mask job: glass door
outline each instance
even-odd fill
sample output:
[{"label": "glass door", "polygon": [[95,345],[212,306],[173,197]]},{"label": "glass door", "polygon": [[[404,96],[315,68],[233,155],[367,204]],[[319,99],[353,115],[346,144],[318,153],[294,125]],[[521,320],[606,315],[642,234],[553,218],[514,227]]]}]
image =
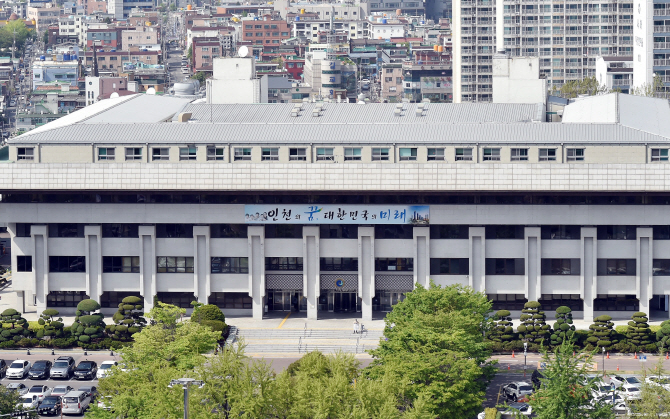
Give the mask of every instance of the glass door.
[{"label": "glass door", "polygon": [[335,297],[336,293],[335,292],[329,291],[328,294],[328,312],[334,312],[335,304]]},{"label": "glass door", "polygon": [[283,297],[283,311],[292,311],[292,304],[293,296],[294,292],[290,291],[284,291],[283,293],[282,291]]}]

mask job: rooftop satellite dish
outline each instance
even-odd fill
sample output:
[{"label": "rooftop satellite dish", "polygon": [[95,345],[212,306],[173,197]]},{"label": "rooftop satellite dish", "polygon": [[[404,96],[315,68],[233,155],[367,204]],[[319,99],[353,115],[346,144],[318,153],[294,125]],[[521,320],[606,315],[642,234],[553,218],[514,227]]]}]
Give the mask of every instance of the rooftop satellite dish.
[{"label": "rooftop satellite dish", "polygon": [[116,92],[113,92],[110,96],[110,98],[118,98],[119,96],[120,95]]},{"label": "rooftop satellite dish", "polygon": [[155,88],[151,87],[147,89],[146,92],[147,95],[155,95],[156,93],[156,92]]},{"label": "rooftop satellite dish", "polygon": [[238,56],[241,57],[248,57],[249,55],[249,48],[246,46],[241,46],[238,50]]}]

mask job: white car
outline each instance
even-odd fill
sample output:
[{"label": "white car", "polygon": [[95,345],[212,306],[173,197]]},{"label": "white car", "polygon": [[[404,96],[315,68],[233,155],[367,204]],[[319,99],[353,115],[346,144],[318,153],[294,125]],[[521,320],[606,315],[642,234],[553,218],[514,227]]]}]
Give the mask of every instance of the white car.
[{"label": "white car", "polygon": [[625,400],[637,400],[641,399],[641,393],[640,389],[637,385],[633,384],[624,384],[616,389],[619,391]]},{"label": "white car", "polygon": [[627,377],[617,375],[610,378],[610,383],[614,385],[617,388],[624,384],[632,384],[638,386],[639,386],[643,383],[636,377],[632,376],[625,376]]},{"label": "white car", "polygon": [[23,379],[27,375],[31,365],[30,361],[22,360],[14,360],[10,365],[6,372],[6,378],[14,378]]},{"label": "white car", "polygon": [[38,397],[35,395],[30,396],[26,395],[21,398],[21,402],[19,403],[18,407],[22,407],[23,409],[28,410],[36,409],[38,407],[39,403]]},{"label": "white car", "polygon": [[6,388],[9,390],[13,390],[15,391],[21,396],[25,395],[28,391],[28,388],[22,383],[9,383]]},{"label": "white car", "polygon": [[670,390],[670,377],[668,376],[650,376],[645,379],[646,383],[647,383],[654,386],[660,386],[664,388],[666,390]]},{"label": "white car", "polygon": [[24,396],[26,397],[37,396],[37,397],[39,401],[43,400],[47,396],[51,395],[52,391],[48,386],[44,385],[35,385],[30,388],[28,393]]},{"label": "white car", "polygon": [[181,70],[182,74],[189,74],[189,70],[186,68],[182,68]]},{"label": "white car", "polygon": [[609,397],[611,398],[614,387],[613,385],[608,385],[601,381],[594,382],[591,390],[593,398]]},{"label": "white car", "polygon": [[118,365],[118,361],[109,360],[107,361],[103,361],[100,365],[96,374],[96,376],[98,379],[106,377],[111,371],[111,367]]}]

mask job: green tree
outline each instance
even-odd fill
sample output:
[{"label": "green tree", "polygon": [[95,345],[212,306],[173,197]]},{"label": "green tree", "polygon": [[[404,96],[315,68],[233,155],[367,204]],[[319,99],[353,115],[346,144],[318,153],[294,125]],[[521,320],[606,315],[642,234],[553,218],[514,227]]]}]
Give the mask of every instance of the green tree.
[{"label": "green tree", "polygon": [[[634,416],[646,418],[658,418],[667,417],[670,412],[670,393],[660,385],[650,383],[644,380],[640,386],[641,395],[639,400],[634,400],[630,402],[630,409]],[[659,356],[658,360],[654,367],[646,371],[644,375],[650,377],[657,377],[658,380],[667,384],[666,372],[664,368],[664,360],[662,356]]]},{"label": "green tree", "polygon": [[143,316],[143,299],[136,296],[127,296],[119,304],[117,312],[113,316],[113,320],[115,324],[106,326],[106,331],[114,339],[124,341],[130,340],[132,335],[139,332],[146,324],[146,320]]},{"label": "green tree", "polygon": [[606,315],[602,315],[594,318],[594,323],[589,326],[589,336],[586,341],[590,348],[600,348],[604,347],[606,350],[610,350],[613,345],[618,343],[617,334],[614,328],[614,323],[611,321],[613,317]]},{"label": "green tree", "polygon": [[2,342],[11,340],[18,341],[23,338],[28,337],[33,333],[28,328],[28,322],[17,310],[10,308],[5,310],[1,313],[2,325],[2,332],[0,332],[0,341]]},{"label": "green tree", "polygon": [[77,309],[75,313],[75,320],[70,330],[72,335],[79,341],[83,343],[88,343],[94,340],[102,338],[105,329],[104,316],[103,314],[97,312],[101,307],[99,303],[91,299],[84,299],[77,304]]},{"label": "green tree", "polygon": [[441,287],[431,283],[428,289],[418,285],[414,291],[406,294],[405,300],[395,305],[385,319],[385,338],[376,350],[369,351],[375,359],[366,370],[366,377],[376,380],[395,380],[405,389],[404,394],[408,408],[414,410],[414,415],[428,411],[431,417],[472,417],[480,411],[487,383],[494,368],[489,364],[490,344],[484,341],[484,335],[493,326],[489,315],[492,303],[485,294],[476,292],[470,288],[458,285]]},{"label": "green tree", "polygon": [[190,61],[192,58],[192,45],[190,45],[187,51],[187,59]]},{"label": "green tree", "polygon": [[539,302],[535,301],[530,301],[525,303],[520,318],[521,323],[517,328],[518,333],[523,340],[529,343],[533,343],[541,346],[547,338],[550,332],[550,326],[546,324],[546,316]]},{"label": "green tree", "polygon": [[651,82],[645,83],[637,87],[632,88],[630,92],[634,95],[649,97],[666,97],[667,93],[665,89],[663,81],[658,73],[654,73],[653,79]]},{"label": "green tree", "polygon": [[194,306],[194,310],[191,316],[191,320],[199,323],[202,325],[210,327],[213,330],[223,332],[224,336],[228,326],[225,324],[225,316],[218,306],[211,304],[204,305],[199,303],[193,304]]},{"label": "green tree", "polygon": [[37,337],[40,338],[46,337],[51,338],[56,338],[63,337],[64,334],[63,329],[64,327],[63,320],[59,315],[59,311],[55,309],[47,309],[43,311],[38,320],[39,324],[45,327],[37,333]]},{"label": "green tree", "polygon": [[490,331],[487,336],[491,341],[498,342],[509,342],[515,339],[515,334],[513,328],[512,320],[510,311],[506,310],[499,310],[494,314],[493,319],[495,321]]},{"label": "green tree", "polygon": [[530,397],[529,402],[537,419],[581,419],[587,417],[591,419],[609,419],[614,418],[612,407],[600,399],[593,398],[591,391],[598,378],[592,380],[585,385],[583,381],[585,376],[590,373],[592,353],[576,352],[573,343],[569,340],[564,340],[562,344],[555,349],[553,356],[546,350],[543,355],[543,361],[546,366],[542,373],[545,378],[541,378],[542,386]]},{"label": "green tree", "polygon": [[600,85],[595,76],[592,77],[587,77],[581,80],[572,80],[563,84],[560,88],[554,85],[552,88],[552,92],[554,95],[558,95],[565,98],[575,98],[580,95],[586,95],[590,96],[609,92],[605,86]]},{"label": "green tree", "polygon": [[635,351],[648,350],[650,345],[653,343],[651,331],[648,324],[648,318],[645,312],[637,312],[632,315],[632,320],[628,322],[628,326],[626,332],[626,338],[631,347],[631,349]]},{"label": "green tree", "polygon": [[670,320],[664,320],[661,324],[659,329],[656,334],[657,345],[660,351],[663,352],[667,351],[670,346]]},{"label": "green tree", "polygon": [[207,76],[204,72],[200,71],[198,71],[192,76],[191,77],[191,78],[199,81],[201,85],[204,85],[206,81],[207,77]]},{"label": "green tree", "polygon": [[[4,386],[0,386],[0,414],[4,415],[8,415],[16,412],[17,408],[16,407],[20,402],[21,397],[19,395],[17,391],[8,389]],[[24,409],[17,409],[22,410]]]},{"label": "green tree", "polygon": [[553,326],[553,330],[550,339],[551,345],[556,346],[562,344],[567,339],[571,339],[575,331],[575,327],[573,324],[572,311],[569,307],[561,306],[556,309],[556,321]]}]

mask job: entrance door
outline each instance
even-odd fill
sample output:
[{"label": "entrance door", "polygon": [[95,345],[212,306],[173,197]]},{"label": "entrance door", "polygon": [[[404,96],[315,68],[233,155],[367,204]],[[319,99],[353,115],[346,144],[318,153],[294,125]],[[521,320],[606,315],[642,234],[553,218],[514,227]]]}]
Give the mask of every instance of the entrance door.
[{"label": "entrance door", "polygon": [[[301,309],[300,305],[302,297],[301,292],[297,291],[276,291],[268,291],[268,308],[272,311],[297,311]],[[306,303],[305,308],[306,310]]]},{"label": "entrance door", "polygon": [[329,292],[329,298],[332,297],[333,303],[333,309],[328,311],[341,312],[355,312],[360,311],[360,300],[356,293],[338,292]]}]

